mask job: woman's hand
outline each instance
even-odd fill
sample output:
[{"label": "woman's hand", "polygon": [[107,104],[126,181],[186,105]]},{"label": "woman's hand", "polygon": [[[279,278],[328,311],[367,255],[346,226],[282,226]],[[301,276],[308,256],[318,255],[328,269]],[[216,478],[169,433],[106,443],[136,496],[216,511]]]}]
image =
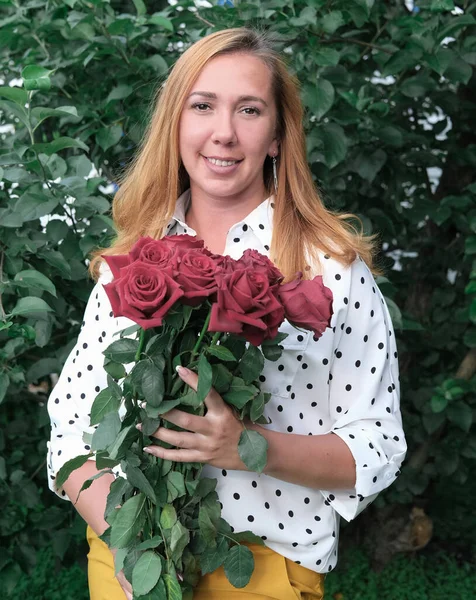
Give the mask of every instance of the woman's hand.
[{"label": "woman's hand", "polygon": [[[227,405],[218,393],[212,388],[205,399],[207,412],[204,417],[173,409],[161,417],[187,431],[176,431],[161,426],[152,436],[174,446],[178,449],[166,449],[159,446],[149,446],[143,450],[158,457],[176,462],[194,462],[207,463],[213,466],[224,469],[247,470],[238,453],[238,442],[244,426],[235,415],[231,407]],[[198,375],[188,369],[180,367],[177,371],[182,380],[196,391],[198,383]]]}]

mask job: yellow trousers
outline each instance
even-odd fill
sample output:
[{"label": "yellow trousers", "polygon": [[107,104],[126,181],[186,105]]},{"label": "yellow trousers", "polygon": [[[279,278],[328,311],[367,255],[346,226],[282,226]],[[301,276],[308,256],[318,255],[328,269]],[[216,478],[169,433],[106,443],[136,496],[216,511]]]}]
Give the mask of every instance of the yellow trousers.
[{"label": "yellow trousers", "polygon": [[[234,588],[228,581],[222,567],[213,572],[202,577],[194,591],[193,600],[307,600],[322,600],[324,596],[324,576],[299,565],[264,546],[248,544],[254,555],[255,569],[248,585],[240,589]],[[90,549],[88,556],[88,572],[90,600],[125,600],[125,595],[114,576],[113,557],[106,544],[88,527],[87,536]]]}]

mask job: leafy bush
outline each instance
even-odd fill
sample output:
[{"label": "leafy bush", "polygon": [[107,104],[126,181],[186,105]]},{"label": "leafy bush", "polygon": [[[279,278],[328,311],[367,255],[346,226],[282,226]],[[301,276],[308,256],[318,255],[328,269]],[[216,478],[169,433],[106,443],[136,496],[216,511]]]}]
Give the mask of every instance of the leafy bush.
[{"label": "leafy bush", "polygon": [[473,597],[476,584],[476,577],[473,564],[467,563],[459,564],[457,560],[444,554],[414,556],[402,555],[394,559],[380,572],[373,571],[366,555],[355,548],[347,554],[334,572],[330,573],[325,579],[325,600],[397,600],[445,600],[449,597],[453,600],[466,600]]},{"label": "leafy bush", "polygon": [[474,3],[464,2],[464,13],[454,11],[453,0],[422,0],[410,11],[401,0],[273,0],[197,9],[191,0],[180,0],[174,7],[161,0],[21,0],[0,0],[0,52],[4,84],[0,91],[0,125],[3,131],[0,158],[0,399],[4,400],[0,413],[0,503],[1,525],[0,580],[15,582],[22,570],[34,567],[36,549],[54,544],[57,557],[66,556],[73,510],[46,491],[44,460],[48,426],[44,403],[51,384],[50,374],[58,372],[78,333],[85,301],[91,288],[86,269],[88,253],[95,247],[107,244],[114,232],[108,212],[115,179],[142,136],[152,95],[183,48],[214,29],[249,24],[271,28],[281,38],[281,46],[303,86],[309,163],[330,207],[360,214],[366,230],[380,232],[383,265],[388,275],[379,282],[392,310],[400,348],[404,419],[410,447],[409,459],[400,479],[379,501],[406,503],[431,500],[437,478],[446,487],[465,485],[470,462],[476,457],[475,413],[476,325],[476,185],[473,181],[476,161],[475,104],[476,24]]}]

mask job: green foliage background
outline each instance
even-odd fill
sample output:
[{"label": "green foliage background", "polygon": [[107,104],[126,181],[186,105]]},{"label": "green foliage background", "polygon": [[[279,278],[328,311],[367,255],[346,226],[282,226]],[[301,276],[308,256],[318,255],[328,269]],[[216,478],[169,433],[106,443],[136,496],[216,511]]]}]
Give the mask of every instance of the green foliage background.
[{"label": "green foliage background", "polygon": [[476,469],[475,397],[476,385],[476,185],[473,174],[476,166],[476,76],[476,3],[463,0],[454,15],[454,0],[421,0],[412,12],[399,0],[266,0],[197,9],[190,0],[170,6],[163,0],[0,0],[0,125],[2,129],[0,151],[0,445],[0,588],[10,594],[24,572],[33,569],[40,549],[52,546],[57,563],[67,563],[78,555],[83,526],[70,507],[47,491],[44,460],[49,432],[44,396],[36,385],[59,371],[79,331],[84,305],[92,286],[86,267],[89,251],[110,241],[114,231],[108,212],[114,181],[141,139],[153,94],[184,47],[215,29],[246,25],[269,28],[280,37],[281,47],[302,84],[309,163],[329,207],[359,214],[367,231],[380,233],[381,261],[387,276],[378,280],[391,308],[397,332],[401,365],[402,407],[410,454],[398,482],[377,500],[379,504],[422,504],[444,524],[451,507],[451,540],[466,540],[476,526],[460,500],[465,498]]}]

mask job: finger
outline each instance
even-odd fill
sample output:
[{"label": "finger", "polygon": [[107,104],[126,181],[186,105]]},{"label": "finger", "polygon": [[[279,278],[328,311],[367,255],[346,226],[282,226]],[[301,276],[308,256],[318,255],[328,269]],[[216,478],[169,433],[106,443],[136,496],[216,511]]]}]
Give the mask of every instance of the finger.
[{"label": "finger", "polygon": [[150,446],[143,448],[143,451],[165,460],[169,460],[173,462],[204,462],[204,458],[202,453],[196,450],[186,449],[166,449],[159,446]]},{"label": "finger", "polygon": [[207,429],[207,423],[205,417],[194,415],[177,409],[173,409],[164,414],[160,417],[182,428],[195,433],[206,433]]},{"label": "finger", "polygon": [[168,443],[178,448],[189,449],[199,449],[198,445],[200,442],[200,436],[196,434],[183,431],[175,431],[161,426],[153,435],[155,438]]},{"label": "finger", "polygon": [[[214,388],[212,388],[204,400],[208,410],[219,414],[226,410],[226,404],[222,398]],[[192,371],[184,367],[179,366],[176,370],[181,379],[195,391],[198,389],[198,375]]]}]

